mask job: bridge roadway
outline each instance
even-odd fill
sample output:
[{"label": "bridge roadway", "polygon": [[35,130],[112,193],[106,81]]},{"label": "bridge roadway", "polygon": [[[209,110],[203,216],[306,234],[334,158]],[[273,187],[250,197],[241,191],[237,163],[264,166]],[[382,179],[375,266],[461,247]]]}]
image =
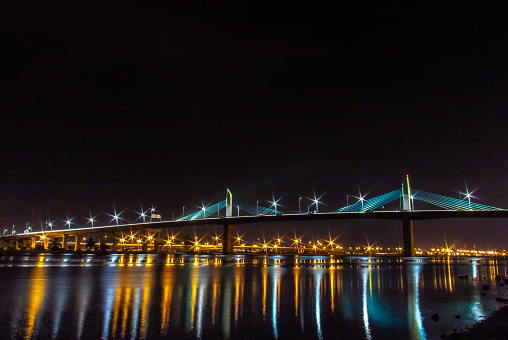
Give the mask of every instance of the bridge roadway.
[{"label": "bridge roadway", "polygon": [[[153,235],[160,238],[160,231],[164,228],[175,228],[189,226],[224,226],[223,241],[223,254],[233,253],[234,233],[234,226],[255,223],[284,222],[331,220],[348,220],[369,219],[398,220],[403,222],[404,256],[414,256],[413,220],[421,220],[459,218],[508,218],[508,209],[501,209],[497,210],[424,210],[402,211],[377,211],[355,212],[329,212],[306,214],[253,215],[249,216],[222,217],[188,220],[162,221],[130,224],[124,224],[93,227],[34,232],[3,236],[0,239],[7,243],[14,244],[15,249],[19,248],[18,241],[31,238],[32,249],[35,245],[35,240],[39,238],[48,239],[54,237],[63,237],[63,248],[66,249],[68,236],[75,236],[75,250],[80,246],[80,240],[84,235],[99,234],[100,238],[101,248],[105,249],[105,235],[113,232],[113,250],[116,250],[116,234],[127,230],[131,231],[142,231],[144,236]],[[143,242],[143,251],[147,250],[146,242]],[[47,242],[45,242],[45,248],[47,248]]]}]

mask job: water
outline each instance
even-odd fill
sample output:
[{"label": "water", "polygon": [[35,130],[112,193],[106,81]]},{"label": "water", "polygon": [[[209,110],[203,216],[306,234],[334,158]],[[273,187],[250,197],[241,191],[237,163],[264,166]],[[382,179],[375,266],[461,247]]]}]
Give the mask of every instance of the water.
[{"label": "water", "polygon": [[[407,262],[395,257],[362,258],[354,257],[273,256],[167,255],[163,254],[129,255],[28,254],[24,255],[0,255],[0,338],[77,339],[113,338],[117,339],[158,338],[334,339],[338,338],[357,339],[432,339],[456,329],[462,329],[484,319],[502,305],[494,299],[507,295],[508,291],[494,276],[507,275],[508,265],[506,261],[481,259],[456,261],[424,259]],[[437,323],[429,318],[435,312],[441,317]],[[487,292],[481,288],[485,283],[491,287]],[[469,279],[457,278],[467,274]]]}]

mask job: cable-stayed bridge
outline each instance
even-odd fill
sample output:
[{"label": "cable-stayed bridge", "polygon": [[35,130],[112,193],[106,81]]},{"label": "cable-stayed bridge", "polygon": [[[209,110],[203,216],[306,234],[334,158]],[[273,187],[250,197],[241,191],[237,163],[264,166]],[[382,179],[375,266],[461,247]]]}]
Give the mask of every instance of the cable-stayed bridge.
[{"label": "cable-stayed bridge", "polygon": [[[118,239],[117,234],[128,229],[133,230],[144,235],[140,245],[143,251],[147,251],[149,244],[153,244],[153,250],[158,251],[161,229],[191,226],[223,226],[222,245],[224,254],[234,253],[234,229],[236,225],[265,222],[313,221],[343,219],[386,219],[403,221],[404,256],[414,256],[414,244],[413,221],[418,220],[453,218],[508,218],[508,210],[473,202],[469,193],[465,194],[464,199],[453,198],[410,188],[407,176],[401,188],[369,199],[359,197],[358,202],[332,211],[318,212],[318,199],[313,200],[316,208],[313,212],[286,213],[277,209],[277,202],[272,202],[273,209],[247,203],[239,202],[233,203],[232,195],[228,188],[225,200],[199,209],[175,220],[120,224],[35,232],[28,232],[3,236],[2,239],[14,248],[18,249],[29,242],[33,249],[37,241],[42,242],[47,249],[49,239],[61,238],[64,250],[68,248],[69,238],[73,238],[75,250],[80,250],[83,236],[94,234],[99,234],[101,249],[105,249],[107,234],[113,234],[112,251],[117,251]],[[415,201],[424,202],[428,205],[436,206],[438,209],[414,210]],[[398,210],[378,210],[398,200]]]}]

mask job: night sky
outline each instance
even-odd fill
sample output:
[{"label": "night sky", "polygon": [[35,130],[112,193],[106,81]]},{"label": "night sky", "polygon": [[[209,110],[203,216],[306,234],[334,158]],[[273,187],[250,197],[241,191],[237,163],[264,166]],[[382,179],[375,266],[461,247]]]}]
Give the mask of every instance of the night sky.
[{"label": "night sky", "polygon": [[[322,196],[323,210],[333,210],[346,205],[346,196],[369,193],[367,198],[398,189],[407,173],[414,188],[458,198],[459,191],[474,190],[475,202],[508,209],[508,139],[506,117],[508,102],[508,6],[505,1],[479,2],[403,2],[355,1],[348,4],[247,2],[208,2],[172,4],[124,2],[28,2],[0,4],[0,108],[1,112],[0,227],[23,229],[27,221],[36,227],[49,218],[62,224],[67,215],[83,224],[90,211],[105,223],[114,206],[130,215],[141,205],[154,205],[164,218],[180,217],[185,204],[188,213],[198,205],[222,201],[229,186],[236,200],[268,206],[267,200],[280,197],[281,211],[298,210],[298,197]],[[251,239],[261,230],[268,235],[276,234],[337,235],[347,244],[379,243],[388,247],[403,243],[400,222],[334,222],[319,224],[277,224],[240,228]],[[451,244],[507,249],[508,243],[507,220],[447,221],[416,222],[416,247]]]}]

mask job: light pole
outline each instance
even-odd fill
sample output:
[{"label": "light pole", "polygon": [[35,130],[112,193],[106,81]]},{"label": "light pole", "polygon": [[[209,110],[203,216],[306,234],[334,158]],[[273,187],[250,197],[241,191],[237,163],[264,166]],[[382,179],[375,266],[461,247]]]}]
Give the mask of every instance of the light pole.
[{"label": "light pole", "polygon": [[299,197],[299,214],[301,214],[301,201],[302,197]]},{"label": "light pole", "polygon": [[154,215],[155,209],[152,205],[150,217],[150,222],[152,222],[152,216]]},{"label": "light pole", "polygon": [[273,201],[275,202],[272,202],[273,207],[274,205],[275,214],[277,214],[277,201]]},{"label": "light pole", "polygon": [[182,210],[183,208],[183,217],[185,217],[185,206],[183,206]]},{"label": "light pole", "polygon": [[349,206],[349,193],[347,196],[347,206]]},{"label": "light pole", "polygon": [[359,200],[361,201],[362,205],[362,210],[363,212],[364,204],[364,197],[360,197]]},{"label": "light pole", "polygon": [[256,211],[256,215],[259,215],[259,200],[257,200]]},{"label": "light pole", "polygon": [[471,193],[468,192],[465,197],[469,198],[468,199],[469,206],[469,210],[471,210]]},{"label": "light pole", "polygon": [[319,200],[316,198],[314,198],[313,201],[316,206],[316,212],[319,212],[318,208]]},{"label": "light pole", "polygon": [[204,206],[201,208],[203,212],[203,219],[207,218],[206,217],[206,209]]}]

